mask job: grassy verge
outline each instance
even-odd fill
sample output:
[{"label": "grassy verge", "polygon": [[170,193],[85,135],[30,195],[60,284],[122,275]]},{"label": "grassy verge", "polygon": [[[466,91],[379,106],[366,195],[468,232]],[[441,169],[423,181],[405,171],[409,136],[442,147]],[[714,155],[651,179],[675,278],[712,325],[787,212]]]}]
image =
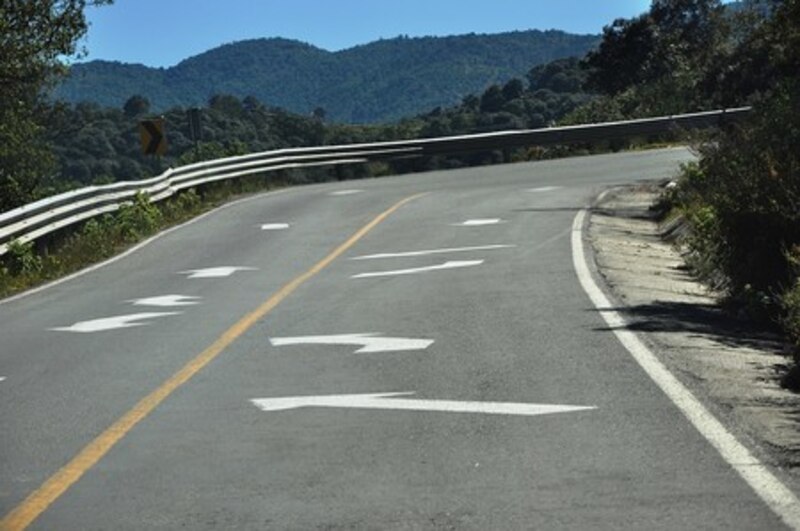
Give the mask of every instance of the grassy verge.
[{"label": "grassy verge", "polygon": [[286,186],[285,180],[277,180],[273,177],[252,176],[244,178],[207,185],[200,189],[189,189],[159,203],[151,203],[145,195],[139,195],[130,203],[125,205],[115,212],[91,219],[76,227],[70,227],[41,241],[26,243],[11,242],[7,253],[0,260],[0,299],[67,275],[113,256],[158,232],[191,219],[224,203],[245,195],[272,190]]}]

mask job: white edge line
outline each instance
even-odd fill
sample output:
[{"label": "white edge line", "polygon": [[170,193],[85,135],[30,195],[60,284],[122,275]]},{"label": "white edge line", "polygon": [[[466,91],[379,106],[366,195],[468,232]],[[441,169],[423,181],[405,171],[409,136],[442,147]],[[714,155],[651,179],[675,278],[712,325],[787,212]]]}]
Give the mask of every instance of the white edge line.
[{"label": "white edge line", "polygon": [[730,432],[702,404],[658,359],[636,334],[626,328],[626,321],[613,307],[609,300],[594,281],[587,263],[583,241],[583,226],[587,213],[586,209],[578,212],[573,223],[571,239],[574,269],[583,288],[600,314],[622,344],[642,368],[694,426],[770,508],[790,527],[800,530],[800,502],[793,492],[788,488]]},{"label": "white edge line", "polygon": [[120,254],[53,281],[31,289],[0,300],[0,305],[6,304],[60,285],[123,259],[162,237],[230,207],[269,195],[276,195],[303,188],[298,186],[290,186],[279,190],[268,191],[233,201],[222,205],[176,226],[167,229],[139,243]]}]

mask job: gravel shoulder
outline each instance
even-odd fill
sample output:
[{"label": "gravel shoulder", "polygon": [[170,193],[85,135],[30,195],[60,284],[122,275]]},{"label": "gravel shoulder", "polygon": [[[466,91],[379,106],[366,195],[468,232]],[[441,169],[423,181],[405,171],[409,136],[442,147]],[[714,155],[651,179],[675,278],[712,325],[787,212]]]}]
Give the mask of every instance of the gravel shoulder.
[{"label": "gravel shoulder", "polygon": [[640,333],[667,366],[687,385],[745,442],[759,453],[762,460],[787,471],[796,479],[800,479],[800,395],[783,389],[779,386],[779,377],[791,359],[779,337],[754,327],[722,312],[712,292],[691,277],[686,268],[679,248],[665,239],[666,229],[659,224],[650,208],[658,198],[660,187],[655,183],[610,189],[592,209],[588,230],[598,272],[605,281],[607,290],[625,315],[631,329]]}]

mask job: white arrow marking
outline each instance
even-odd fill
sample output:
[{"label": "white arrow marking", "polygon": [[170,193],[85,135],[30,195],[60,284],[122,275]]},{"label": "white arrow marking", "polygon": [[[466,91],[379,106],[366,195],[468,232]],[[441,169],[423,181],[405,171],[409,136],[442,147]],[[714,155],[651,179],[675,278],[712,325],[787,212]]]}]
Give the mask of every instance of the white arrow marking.
[{"label": "white arrow marking", "polygon": [[248,267],[214,267],[212,268],[199,269],[193,270],[183,271],[178,274],[187,274],[189,279],[202,278],[216,278],[227,277],[238,271],[249,271],[256,270],[256,268]]},{"label": "white arrow marking", "polygon": [[4,381],[6,378],[7,377],[0,377],[0,382]]},{"label": "white arrow marking", "polygon": [[335,196],[343,196],[357,194],[362,192],[364,190],[356,189],[348,189],[344,190],[341,190],[332,192],[328,195]]},{"label": "white arrow marking", "polygon": [[424,267],[390,271],[370,272],[357,274],[350,277],[354,279],[388,276],[405,275],[441,270],[469,267],[482,264],[485,260],[473,260],[471,261],[448,261],[442,264]]},{"label": "white arrow marking", "polygon": [[143,320],[172,315],[177,315],[181,312],[152,312],[115,316],[111,317],[79,322],[67,327],[58,327],[49,329],[55,331],[63,331],[81,333],[90,333],[115,329],[143,326],[148,323],[142,323],[136,322]]},{"label": "white arrow marking", "polygon": [[506,222],[504,220],[497,218],[492,218],[490,219],[473,219],[467,220],[461,223],[452,224],[455,226],[480,226],[497,224]]},{"label": "white arrow marking", "polygon": [[148,306],[169,307],[186,306],[199,304],[199,300],[203,297],[178,295],[166,295],[125,301],[140,306]]},{"label": "white arrow marking", "polygon": [[540,187],[526,190],[529,192],[538,193],[540,193],[547,192],[557,190],[563,188],[560,186],[543,186],[545,187]]},{"label": "white arrow marking", "polygon": [[502,244],[490,245],[470,247],[454,248],[448,248],[429,250],[416,251],[392,253],[385,253],[369,255],[365,255],[351,258],[351,260],[362,260],[386,258],[414,257],[435,254],[445,254],[461,252],[493,250],[516,247],[516,245]]},{"label": "white arrow marking", "polygon": [[267,224],[262,224],[261,226],[261,230],[282,230],[290,228],[288,223],[269,223]]},{"label": "white arrow marking", "polygon": [[362,345],[355,353],[391,352],[395,351],[424,350],[434,342],[433,340],[408,338],[381,337],[376,333],[362,333],[358,334],[350,334],[271,338],[270,341],[273,346],[280,346],[306,344],[351,345]]},{"label": "white arrow marking", "polygon": [[251,399],[252,403],[264,411],[280,411],[306,407],[318,407],[399,410],[446,412],[453,413],[471,413],[532,416],[597,409],[596,406],[582,406],[501,402],[481,402],[411,399],[399,399],[390,397],[414,395],[412,392],[392,393],[310,396]]}]

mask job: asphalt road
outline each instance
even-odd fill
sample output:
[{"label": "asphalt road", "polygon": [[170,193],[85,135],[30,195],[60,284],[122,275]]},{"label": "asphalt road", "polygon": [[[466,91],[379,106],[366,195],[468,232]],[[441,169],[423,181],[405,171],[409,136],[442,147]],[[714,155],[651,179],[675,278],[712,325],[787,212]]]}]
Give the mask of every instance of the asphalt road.
[{"label": "asphalt road", "polygon": [[[0,513],[27,516],[32,529],[701,529],[777,529],[782,523],[645,374],[606,326],[577,281],[569,235],[575,214],[607,185],[670,176],[690,154],[675,149],[490,167],[302,187],[248,199],[167,234],[121,260],[32,295],[0,304],[0,501]],[[403,199],[422,192],[361,233],[356,232]],[[178,381],[171,377],[202,353],[205,361],[185,369]],[[139,402],[153,391],[164,391],[155,405]],[[140,416],[105,432],[132,411]],[[41,498],[24,501],[49,479]]]}]

